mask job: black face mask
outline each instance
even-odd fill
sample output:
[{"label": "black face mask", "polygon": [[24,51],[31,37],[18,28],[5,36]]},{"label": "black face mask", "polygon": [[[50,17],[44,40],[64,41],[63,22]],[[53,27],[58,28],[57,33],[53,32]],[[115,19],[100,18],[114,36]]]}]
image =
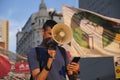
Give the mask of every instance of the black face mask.
[{"label": "black face mask", "polygon": [[59,44],[56,42],[51,38],[47,38],[45,39],[44,40],[45,44],[48,49],[55,50],[57,45]]}]

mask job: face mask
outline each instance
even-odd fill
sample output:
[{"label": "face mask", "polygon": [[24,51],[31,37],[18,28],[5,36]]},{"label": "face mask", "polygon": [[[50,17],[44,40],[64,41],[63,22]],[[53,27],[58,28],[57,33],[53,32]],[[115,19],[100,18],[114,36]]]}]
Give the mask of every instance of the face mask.
[{"label": "face mask", "polygon": [[55,50],[57,45],[59,44],[57,43],[51,38],[48,38],[44,39],[44,40],[46,44],[46,47],[49,49]]}]

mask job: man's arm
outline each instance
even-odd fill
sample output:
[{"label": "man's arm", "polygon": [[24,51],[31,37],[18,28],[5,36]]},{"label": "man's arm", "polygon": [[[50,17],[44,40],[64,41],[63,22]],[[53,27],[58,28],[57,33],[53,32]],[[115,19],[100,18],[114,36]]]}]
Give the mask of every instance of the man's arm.
[{"label": "man's arm", "polygon": [[51,68],[54,58],[56,54],[56,51],[54,50],[48,50],[48,54],[50,55],[48,59],[47,64],[43,69],[44,70],[40,71],[40,68],[35,68],[37,69],[32,70],[32,75],[34,80],[46,80],[49,72]]},{"label": "man's arm", "polygon": [[47,66],[46,64],[47,69],[45,68],[44,67],[42,71],[40,71],[40,68],[37,68],[32,71],[32,75],[34,80],[46,80],[49,72],[49,70],[51,67],[52,63],[54,59],[52,58],[48,58]]}]

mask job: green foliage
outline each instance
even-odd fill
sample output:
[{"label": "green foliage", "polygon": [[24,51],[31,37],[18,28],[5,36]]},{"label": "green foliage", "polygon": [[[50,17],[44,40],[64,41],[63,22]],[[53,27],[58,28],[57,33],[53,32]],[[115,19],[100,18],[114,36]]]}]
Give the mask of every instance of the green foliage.
[{"label": "green foliage", "polygon": [[109,40],[108,36],[104,35],[103,36],[103,46],[105,47],[109,44]]},{"label": "green foliage", "polygon": [[112,34],[104,32],[103,35],[103,45],[104,47],[108,46],[112,41],[113,43],[114,37],[115,39],[115,34]]},{"label": "green foliage", "polygon": [[85,38],[83,39],[84,36],[82,36],[86,34],[78,27],[79,28],[75,28],[75,30],[73,32],[73,36],[75,40],[80,46],[88,48],[88,43],[87,38],[85,41]]}]

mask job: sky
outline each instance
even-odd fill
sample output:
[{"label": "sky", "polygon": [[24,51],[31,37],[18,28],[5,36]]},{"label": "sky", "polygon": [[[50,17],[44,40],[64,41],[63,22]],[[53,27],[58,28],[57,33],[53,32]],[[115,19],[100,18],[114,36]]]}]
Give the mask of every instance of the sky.
[{"label": "sky", "polygon": [[[25,24],[30,16],[34,13],[38,12],[40,3],[41,3],[41,0],[0,0],[0,20],[9,20],[9,50],[15,53],[16,53],[16,34],[19,30],[23,29],[22,28]],[[72,6],[73,7],[78,8],[78,0],[44,0],[45,3],[47,7],[47,9],[53,8],[55,10],[61,11],[62,13],[62,5]]]}]

